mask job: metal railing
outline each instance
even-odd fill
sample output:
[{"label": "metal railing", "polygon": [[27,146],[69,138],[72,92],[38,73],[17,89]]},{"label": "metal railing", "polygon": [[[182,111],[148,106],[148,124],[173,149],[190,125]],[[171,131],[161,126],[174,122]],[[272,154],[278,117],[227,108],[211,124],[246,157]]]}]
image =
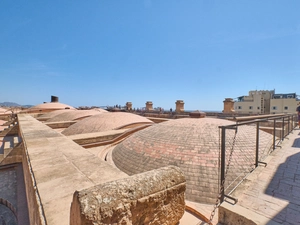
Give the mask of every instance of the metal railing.
[{"label": "metal railing", "polygon": [[237,201],[237,199],[232,198],[230,195],[235,188],[243,181],[245,177],[261,164],[268,165],[263,160],[273,151],[275,150],[284,139],[297,125],[297,114],[278,114],[276,115],[271,115],[247,117],[236,118],[236,123],[231,125],[219,126],[220,132],[220,194],[219,192],[220,203],[223,203],[225,197]]}]

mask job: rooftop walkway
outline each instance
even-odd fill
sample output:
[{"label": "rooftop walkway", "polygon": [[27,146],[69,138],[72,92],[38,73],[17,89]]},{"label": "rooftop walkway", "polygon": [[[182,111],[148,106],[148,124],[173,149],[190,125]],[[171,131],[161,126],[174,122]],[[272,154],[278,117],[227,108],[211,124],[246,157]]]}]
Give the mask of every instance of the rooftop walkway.
[{"label": "rooftop walkway", "polygon": [[[37,196],[37,204],[34,199],[28,198],[30,212],[31,207],[34,212],[30,213],[31,221],[37,220],[34,216],[36,212],[35,205],[38,205],[40,212],[45,220],[41,224],[55,225],[60,224],[69,224],[70,210],[70,206],[74,191],[94,186],[94,185],[129,176],[97,158],[92,154],[65,136],[56,132],[49,127],[30,116],[20,114],[19,121],[20,131],[24,142],[27,158],[28,167],[24,166],[25,183],[27,183],[27,188],[28,196]],[[33,188],[29,187],[32,182]]]},{"label": "rooftop walkway", "polygon": [[281,144],[281,148],[277,148],[266,158],[267,166],[261,165],[245,179],[245,181],[231,195],[238,198],[238,202],[235,206],[225,201],[223,205],[226,208],[237,214],[243,214],[253,220],[257,224],[275,225],[280,224],[291,225],[300,224],[300,128],[295,128],[292,133],[288,135]]}]

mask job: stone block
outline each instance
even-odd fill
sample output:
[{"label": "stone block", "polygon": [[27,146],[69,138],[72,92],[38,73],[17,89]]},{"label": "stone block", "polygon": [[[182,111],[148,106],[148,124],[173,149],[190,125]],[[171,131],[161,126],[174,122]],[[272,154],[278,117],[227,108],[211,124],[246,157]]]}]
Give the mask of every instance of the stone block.
[{"label": "stone block", "polygon": [[176,225],[184,214],[185,206],[185,195],[186,183],[184,175],[178,167],[173,166],[169,166],[139,174],[126,178],[105,183],[83,190],[74,192],[70,215],[70,225],[117,224],[133,224],[137,225],[141,224],[162,225]]}]

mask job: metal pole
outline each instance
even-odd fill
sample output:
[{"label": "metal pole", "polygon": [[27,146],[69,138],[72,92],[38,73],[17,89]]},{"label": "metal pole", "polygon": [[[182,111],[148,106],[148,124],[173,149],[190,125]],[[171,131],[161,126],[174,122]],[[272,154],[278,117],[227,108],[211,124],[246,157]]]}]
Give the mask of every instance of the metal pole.
[{"label": "metal pole", "polygon": [[288,116],[288,134],[291,132],[290,127],[290,116]]},{"label": "metal pole", "polygon": [[226,152],[225,145],[225,139],[226,141],[225,134],[226,128],[224,127],[222,127],[221,136],[221,197],[220,202],[221,204],[224,200],[224,198],[225,190],[224,192],[225,174],[225,150]]},{"label": "metal pole", "polygon": [[297,126],[295,125],[296,123],[296,116],[295,118],[293,114],[292,117],[292,129],[293,129]]},{"label": "metal pole", "polygon": [[275,150],[275,138],[276,124],[276,119],[274,119],[273,132],[273,150]]},{"label": "metal pole", "polygon": [[256,131],[256,148],[255,163],[255,167],[258,167],[258,161],[259,147],[259,122],[257,122]]},{"label": "metal pole", "polygon": [[284,138],[284,116],[282,119],[282,136],[281,140],[285,139]]}]

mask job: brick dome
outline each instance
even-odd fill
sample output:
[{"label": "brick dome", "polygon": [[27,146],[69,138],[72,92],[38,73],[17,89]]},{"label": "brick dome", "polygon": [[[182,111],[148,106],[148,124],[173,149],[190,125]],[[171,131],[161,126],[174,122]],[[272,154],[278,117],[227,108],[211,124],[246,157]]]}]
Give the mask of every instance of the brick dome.
[{"label": "brick dome", "polygon": [[[56,122],[67,121],[78,120],[95,115],[99,114],[103,113],[102,112],[94,110],[69,110],[55,116],[47,120],[46,122]],[[102,110],[106,112],[108,111]]]},{"label": "brick dome", "polygon": [[[121,170],[129,175],[140,173],[168,165],[175,165],[181,168],[185,175],[187,180],[187,187],[186,196],[188,200],[203,203],[215,203],[219,189],[219,145],[219,130],[218,126],[233,124],[233,122],[221,119],[207,118],[198,119],[188,118],[172,120],[151,126],[145,129],[135,133],[115,147],[112,153],[112,158],[116,166]],[[241,161],[250,156],[254,159],[255,153],[255,137],[256,127],[248,126],[242,126],[236,134],[236,141],[232,158],[231,170],[227,177],[227,181],[232,181],[241,170],[246,170],[254,164],[254,161],[248,162]],[[260,134],[260,151],[262,154],[270,149],[272,142],[272,135],[261,131]],[[227,144],[226,148],[229,148],[235,134],[235,130],[226,130],[226,140]]]},{"label": "brick dome", "polygon": [[39,109],[43,110],[44,109],[58,110],[59,109],[73,109],[75,108],[69,105],[57,102],[48,102],[50,103],[45,103],[36,105],[28,109],[29,111]]},{"label": "brick dome", "polygon": [[132,126],[137,126],[143,124],[152,124],[153,122],[146,118],[135,114],[123,112],[115,112],[111,113],[101,113],[82,120],[72,125],[63,131],[62,134],[67,135],[71,135],[87,133],[100,132],[116,129],[134,127]]},{"label": "brick dome", "polygon": [[38,118],[52,118],[60,114],[67,112],[71,110],[78,110],[76,109],[59,109],[61,110],[57,110],[45,113],[38,116]]}]

